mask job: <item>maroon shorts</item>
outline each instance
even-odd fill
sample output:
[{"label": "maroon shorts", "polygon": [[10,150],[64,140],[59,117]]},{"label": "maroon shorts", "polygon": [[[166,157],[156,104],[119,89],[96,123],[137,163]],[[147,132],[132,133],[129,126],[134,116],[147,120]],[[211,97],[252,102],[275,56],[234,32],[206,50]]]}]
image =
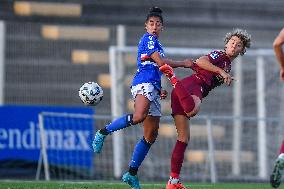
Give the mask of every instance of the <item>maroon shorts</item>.
[{"label": "maroon shorts", "polygon": [[[200,98],[201,101],[202,99],[202,84],[201,80],[196,77],[195,75],[191,75],[191,76],[185,78],[181,80],[181,82],[186,90],[188,90],[191,95],[194,95]],[[173,89],[171,95],[171,101],[172,115],[183,115],[187,116],[182,107],[180,103],[177,95],[175,91],[175,89]]]}]

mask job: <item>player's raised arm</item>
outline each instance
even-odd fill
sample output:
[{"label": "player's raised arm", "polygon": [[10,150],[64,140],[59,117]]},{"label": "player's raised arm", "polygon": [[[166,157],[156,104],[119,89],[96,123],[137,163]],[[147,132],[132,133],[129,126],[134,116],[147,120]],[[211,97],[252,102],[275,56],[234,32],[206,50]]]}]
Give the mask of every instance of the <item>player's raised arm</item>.
[{"label": "player's raised arm", "polygon": [[231,75],[227,73],[222,69],[219,67],[212,64],[207,56],[203,56],[198,59],[197,59],[195,63],[201,68],[208,71],[216,73],[222,76],[224,80],[224,84],[225,82],[228,86],[229,84],[230,86],[232,79]]}]

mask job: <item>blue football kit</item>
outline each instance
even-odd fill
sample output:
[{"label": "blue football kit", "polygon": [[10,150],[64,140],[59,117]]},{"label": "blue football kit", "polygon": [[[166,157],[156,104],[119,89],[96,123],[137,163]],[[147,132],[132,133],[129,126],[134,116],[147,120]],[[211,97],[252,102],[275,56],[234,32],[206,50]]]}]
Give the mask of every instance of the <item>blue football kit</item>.
[{"label": "blue football kit", "polygon": [[151,54],[155,52],[159,52],[159,53],[162,58],[165,57],[164,51],[157,37],[148,33],[147,33],[142,36],[142,37],[139,42],[138,46],[137,63],[137,71],[133,79],[132,86],[143,83],[152,83],[152,84],[156,89],[160,91],[161,89],[161,76],[162,74],[159,70],[157,63],[155,63],[153,59],[150,58]]}]

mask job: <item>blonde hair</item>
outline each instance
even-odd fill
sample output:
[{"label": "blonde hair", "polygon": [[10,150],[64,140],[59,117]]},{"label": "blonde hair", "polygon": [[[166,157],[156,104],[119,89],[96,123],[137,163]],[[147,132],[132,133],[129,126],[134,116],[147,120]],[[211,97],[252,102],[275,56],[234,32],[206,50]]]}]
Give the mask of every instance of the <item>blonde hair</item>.
[{"label": "blonde hair", "polygon": [[240,54],[240,55],[244,55],[246,51],[247,48],[250,48],[251,44],[251,35],[246,32],[248,31],[241,29],[237,28],[235,29],[231,32],[227,33],[224,39],[225,44],[227,44],[230,39],[234,36],[236,36],[241,39],[241,40],[243,44],[243,49],[241,53]]}]

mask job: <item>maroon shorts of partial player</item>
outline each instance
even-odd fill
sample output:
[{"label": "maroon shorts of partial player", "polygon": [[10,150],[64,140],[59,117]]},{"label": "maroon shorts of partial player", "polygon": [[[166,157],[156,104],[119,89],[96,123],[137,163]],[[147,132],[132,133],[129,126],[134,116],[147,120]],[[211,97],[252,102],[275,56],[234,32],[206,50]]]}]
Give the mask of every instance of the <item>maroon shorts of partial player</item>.
[{"label": "maroon shorts of partial player", "polygon": [[[196,77],[195,75],[191,75],[191,76],[185,78],[180,81],[183,85],[186,90],[188,90],[191,95],[194,95],[200,98],[201,101],[202,99],[202,84],[201,80]],[[177,95],[175,91],[175,89],[173,89],[171,95],[171,101],[172,115],[183,115],[187,116],[182,107],[180,103]]]}]

